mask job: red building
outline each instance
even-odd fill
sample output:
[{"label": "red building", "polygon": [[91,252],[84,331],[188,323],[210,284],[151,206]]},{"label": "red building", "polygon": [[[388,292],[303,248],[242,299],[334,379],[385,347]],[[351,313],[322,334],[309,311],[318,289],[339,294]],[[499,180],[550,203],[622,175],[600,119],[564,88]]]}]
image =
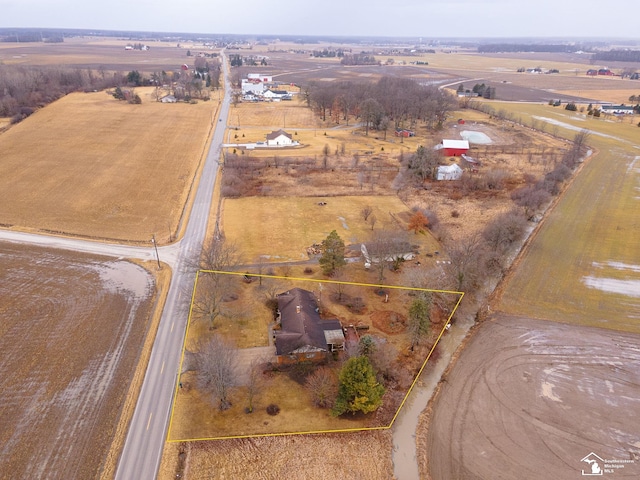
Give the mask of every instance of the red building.
[{"label": "red building", "polygon": [[467,153],[469,149],[469,142],[466,140],[450,140],[444,139],[441,144],[440,148],[444,156],[460,156]]}]

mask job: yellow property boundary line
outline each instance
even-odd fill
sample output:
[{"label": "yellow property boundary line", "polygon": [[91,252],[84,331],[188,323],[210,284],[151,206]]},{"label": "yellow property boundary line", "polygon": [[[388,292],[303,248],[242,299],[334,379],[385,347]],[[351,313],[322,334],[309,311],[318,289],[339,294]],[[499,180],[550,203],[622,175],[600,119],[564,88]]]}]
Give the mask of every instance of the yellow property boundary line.
[{"label": "yellow property boundary line", "polygon": [[385,426],[324,430],[289,432],[279,432],[259,434],[233,435],[218,437],[211,437],[180,439],[170,439],[175,407],[180,381],[176,381],[169,424],[166,439],[167,443],[187,442],[252,438],[282,436],[339,433],[366,431],[388,430],[392,427],[422,373],[450,323],[451,319],[457,310],[464,296],[464,292],[451,291],[389,285],[351,282],[291,277],[210,270],[198,270],[194,282],[188,319],[177,377],[179,378],[183,363],[185,350],[190,326],[196,290],[200,273],[208,273],[278,279],[307,282],[336,284],[418,291],[460,295],[458,299],[428,354],[389,424]]}]

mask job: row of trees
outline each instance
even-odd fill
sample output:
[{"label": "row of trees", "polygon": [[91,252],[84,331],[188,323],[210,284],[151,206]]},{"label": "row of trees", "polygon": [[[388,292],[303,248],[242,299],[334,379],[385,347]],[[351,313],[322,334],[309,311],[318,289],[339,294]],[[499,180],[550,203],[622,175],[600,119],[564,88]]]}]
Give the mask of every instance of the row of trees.
[{"label": "row of trees", "polygon": [[115,87],[126,83],[126,76],[121,73],[108,72],[101,68],[96,71],[91,69],[50,68],[0,65],[0,117],[13,117],[15,121],[19,121],[38,109],[71,92],[98,90]]},{"label": "row of trees", "polygon": [[351,117],[363,122],[367,134],[369,129],[384,130],[391,124],[396,128],[413,128],[420,120],[430,128],[440,128],[450,113],[458,107],[453,97],[433,86],[421,84],[411,79],[385,76],[375,83],[363,83],[347,81],[326,84],[312,83],[302,88],[302,96],[310,107],[325,121],[329,118],[338,124],[343,120],[348,125]]},{"label": "row of trees", "polygon": [[206,87],[219,87],[221,67],[218,59],[208,60],[197,56],[196,61],[195,72],[183,71],[168,72],[164,71],[153,72],[150,76],[144,76],[141,72],[134,70],[127,73],[110,71],[103,67],[96,70],[90,69],[46,67],[33,67],[0,65],[0,117],[12,117],[13,122],[18,122],[40,108],[71,92],[102,90],[120,87],[176,85],[178,97],[191,96],[203,96]]},{"label": "row of trees", "polygon": [[599,62],[604,61],[609,62],[613,61],[628,62],[640,62],[640,50],[616,49],[608,51],[600,51],[595,53],[592,57],[592,62]]}]

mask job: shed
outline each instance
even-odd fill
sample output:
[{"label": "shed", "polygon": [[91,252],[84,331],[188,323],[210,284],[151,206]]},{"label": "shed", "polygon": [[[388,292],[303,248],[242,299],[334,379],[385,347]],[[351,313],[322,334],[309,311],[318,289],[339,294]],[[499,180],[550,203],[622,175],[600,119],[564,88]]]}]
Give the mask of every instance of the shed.
[{"label": "shed", "polygon": [[448,156],[459,156],[463,154],[466,154],[469,149],[469,144],[468,140],[455,140],[443,139],[442,142],[442,147],[441,147],[443,155]]},{"label": "shed", "polygon": [[461,167],[456,164],[446,166],[439,166],[437,172],[437,181],[446,180],[457,180],[461,178],[463,171]]}]

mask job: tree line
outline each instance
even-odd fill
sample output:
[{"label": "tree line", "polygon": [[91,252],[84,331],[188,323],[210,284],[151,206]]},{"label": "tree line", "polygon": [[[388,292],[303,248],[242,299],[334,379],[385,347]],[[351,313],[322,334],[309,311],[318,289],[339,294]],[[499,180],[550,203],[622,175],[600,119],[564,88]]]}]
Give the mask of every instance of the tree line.
[{"label": "tree line", "polygon": [[592,57],[592,62],[603,61],[609,61],[632,62],[640,62],[640,50],[622,50],[614,49],[616,50],[604,51],[596,52]]},{"label": "tree line", "polygon": [[495,44],[480,45],[477,49],[479,53],[490,53],[509,52],[513,53],[522,52],[549,53],[555,52],[566,53],[571,53],[576,51],[580,48],[576,45],[556,44],[520,44],[499,43]]},{"label": "tree line", "polygon": [[19,66],[9,66],[1,65],[0,70],[0,117],[11,117],[14,122],[22,120],[39,108],[44,106],[71,92],[99,90],[110,88],[126,83],[126,76],[121,73],[108,73],[102,69],[96,70],[87,69],[50,68]]},{"label": "tree line", "polygon": [[412,128],[420,122],[424,122],[428,128],[440,128],[451,112],[457,108],[457,103],[453,97],[433,86],[421,84],[411,79],[384,76],[375,83],[363,83],[348,81],[324,84],[314,83],[304,86],[301,93],[307,103],[324,122],[328,118],[338,124],[343,121],[348,125],[351,118],[364,123],[366,135],[370,129],[386,131],[388,126],[392,125],[396,128]]},{"label": "tree line", "polygon": [[136,70],[126,73],[119,71],[108,71],[102,67],[96,70],[75,68],[48,68],[44,67],[0,65],[0,117],[11,117],[13,123],[19,122],[40,108],[72,92],[102,90],[128,86],[132,87],[154,85],[159,86],[176,83],[175,93],[180,97],[202,96],[206,88],[219,86],[221,67],[218,59],[208,60],[199,56],[196,60],[195,71],[153,72],[148,78]]}]

